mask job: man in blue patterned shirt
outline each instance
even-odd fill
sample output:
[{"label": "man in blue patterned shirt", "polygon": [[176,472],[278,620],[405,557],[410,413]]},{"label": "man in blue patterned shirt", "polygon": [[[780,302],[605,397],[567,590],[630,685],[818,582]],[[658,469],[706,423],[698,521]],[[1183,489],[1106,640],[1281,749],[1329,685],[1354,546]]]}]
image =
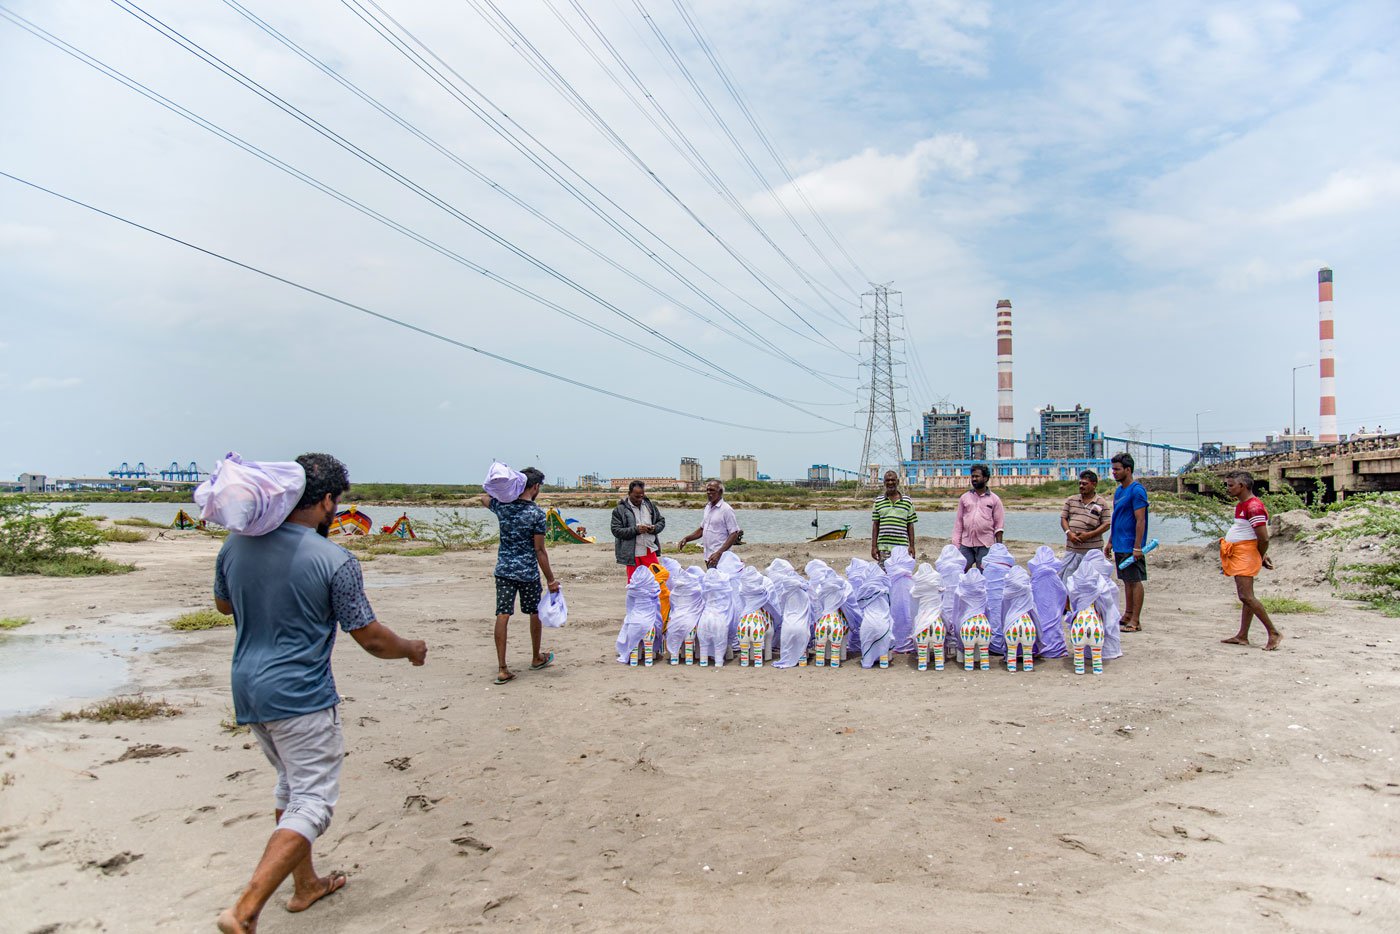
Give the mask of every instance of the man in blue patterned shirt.
[{"label": "man in blue patterned shirt", "polygon": [[513,680],[515,676],[507,667],[506,654],[508,624],[518,595],[521,613],[529,614],[533,654],[530,669],[539,671],[552,663],[554,655],[541,653],[542,627],[538,607],[542,594],[540,575],[542,570],[550,593],[558,592],[559,586],[552,573],[545,544],[547,526],[546,513],[535,502],[545,476],[538,468],[528,467],[522,471],[526,479],[526,486],[520,497],[513,502],[503,503],[485,493],[480,496],[482,504],[496,514],[499,524],[498,560],[495,569],[496,603],[495,642],[498,658],[498,673],[494,683],[500,685]]},{"label": "man in blue patterned shirt", "polygon": [[276,771],[275,810],[277,826],[250,881],[235,905],[218,916],[218,927],[227,934],[253,931],[263,906],[289,874],[295,887],[286,909],[297,913],[346,884],[343,872],[318,877],[312,864],[311,843],[328,828],[337,799],[344,746],[331,658],[338,623],[366,651],[382,659],[407,659],[417,667],[425,662],[425,642],[401,638],[377,620],[365,594],[359,563],[347,550],[325,539],[342,495],[349,487],[348,474],[342,462],[324,453],[298,456],[307,481],[299,503],[281,526],[263,536],[229,535],[216,558],[214,592],[217,609],[233,616],[236,628],[231,681],[237,723],[248,725]]}]

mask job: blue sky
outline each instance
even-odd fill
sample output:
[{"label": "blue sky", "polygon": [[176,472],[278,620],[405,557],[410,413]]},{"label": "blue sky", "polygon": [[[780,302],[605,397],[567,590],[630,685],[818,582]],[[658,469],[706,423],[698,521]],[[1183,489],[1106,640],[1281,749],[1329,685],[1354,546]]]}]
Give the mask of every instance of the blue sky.
[{"label": "blue sky", "polygon": [[[663,240],[637,235],[700,288],[702,299],[578,203],[336,1],[244,5],[574,236],[564,238],[305,63],[219,0],[142,2],[142,7],[450,204],[629,316],[627,321],[345,153],[112,5],[7,0],[16,13],[361,202],[618,336],[595,333],[337,204],[0,20],[0,83],[23,91],[0,98],[0,169],[354,302],[543,369],[711,421],[648,409],[523,372],[248,274],[0,179],[0,270],[7,302],[0,324],[0,474],[101,472],[123,461],[209,463],[226,449],[275,460],[314,448],[337,452],[360,480],[475,481],[491,458],[541,465],[550,477],[673,473],[680,456],[696,456],[713,473],[722,453],[755,453],[765,473],[796,477],[813,461],[853,467],[859,458],[854,328],[862,282],[810,215],[722,86],[671,0],[578,3],[760,227],[821,288],[815,293],[619,91],[560,19],[601,48],[568,0],[495,4],[651,171],[802,316],[793,314],[578,113],[485,20],[486,0],[450,4],[381,0],[380,5],[616,206]],[[1015,310],[1017,434],[1031,428],[1038,405],[1086,403],[1109,435],[1131,427],[1191,447],[1198,411],[1206,439],[1248,441],[1289,423],[1292,367],[1317,361],[1316,268],[1335,268],[1340,428],[1400,426],[1400,396],[1387,370],[1400,330],[1391,302],[1400,200],[1400,126],[1389,114],[1400,94],[1400,8],[1391,2],[1307,3],[752,3],[686,2],[810,202],[868,277],[902,290],[909,334],[924,370],[907,378],[905,434],[936,397],[966,406],[987,431],[995,424],[994,304],[1009,297]],[[761,171],[756,180],[649,30],[646,11]],[[1317,427],[1317,369],[1297,373],[1299,425]],[[699,377],[675,362],[719,366],[757,390]],[[680,305],[759,336],[745,345]],[[588,254],[581,239],[653,289]]]}]

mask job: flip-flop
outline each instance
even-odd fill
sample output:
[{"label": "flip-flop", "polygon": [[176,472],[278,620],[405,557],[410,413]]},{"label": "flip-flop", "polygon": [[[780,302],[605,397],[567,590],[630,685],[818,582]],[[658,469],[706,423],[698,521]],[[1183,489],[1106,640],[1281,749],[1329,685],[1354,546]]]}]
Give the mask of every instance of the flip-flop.
[{"label": "flip-flop", "polygon": [[542,670],[550,666],[554,659],[554,653],[551,651],[542,663],[535,664],[531,664],[530,669],[535,671]]},{"label": "flip-flop", "polygon": [[1133,625],[1131,626],[1124,626],[1120,627],[1120,632],[1133,633],[1142,632],[1141,625]]},{"label": "flip-flop", "polygon": [[492,683],[496,685],[503,685],[513,681],[517,676],[512,672],[508,677],[502,678],[498,676]]}]

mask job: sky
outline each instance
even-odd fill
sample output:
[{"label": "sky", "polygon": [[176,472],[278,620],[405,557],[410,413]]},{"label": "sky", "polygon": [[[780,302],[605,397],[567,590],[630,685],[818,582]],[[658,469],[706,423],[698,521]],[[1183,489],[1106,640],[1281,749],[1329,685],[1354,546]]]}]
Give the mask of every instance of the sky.
[{"label": "sky", "polygon": [[[125,463],[210,465],[227,450],[268,461],[326,449],[363,481],[479,482],[492,458],[572,481],[581,474],[675,476],[680,457],[697,457],[712,476],[723,454],[754,454],[764,474],[798,478],[814,462],[855,469],[865,433],[862,323],[877,283],[895,290],[901,437],[936,403],[964,405],[984,432],[996,430],[995,303],[1013,302],[1016,436],[1035,426],[1038,407],[1088,405],[1100,429],[1191,447],[1200,439],[1244,443],[1291,424],[1295,380],[1298,426],[1317,430],[1317,269],[1334,269],[1339,428],[1400,427],[1400,391],[1390,371],[1400,332],[1389,285],[1400,241],[1400,84],[1400,4],[1184,1],[1171,4],[680,0],[312,0],[292,5],[261,0],[0,0],[0,87],[0,171],[304,287],[276,280],[0,177],[0,474],[94,475]],[[204,122],[202,127],[23,30],[16,15]],[[148,24],[151,19],[225,65],[231,78]]]}]

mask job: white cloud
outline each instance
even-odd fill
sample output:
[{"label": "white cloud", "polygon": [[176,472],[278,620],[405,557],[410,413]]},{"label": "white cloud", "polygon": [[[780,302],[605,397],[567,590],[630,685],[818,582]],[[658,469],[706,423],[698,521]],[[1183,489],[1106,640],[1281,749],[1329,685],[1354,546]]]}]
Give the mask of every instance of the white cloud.
[{"label": "white cloud", "polygon": [[987,73],[987,41],[977,33],[986,31],[990,24],[988,4],[979,0],[911,0],[903,16],[890,16],[885,25],[896,28],[893,34],[896,46],[913,52],[926,64],[980,76]]},{"label": "white cloud", "polygon": [[83,380],[78,377],[35,377],[25,384],[25,389],[29,391],[38,391],[59,390],[75,388],[83,384]]},{"label": "white cloud", "polygon": [[[883,153],[872,147],[848,158],[811,171],[797,179],[797,185],[818,212],[841,214],[879,211],[893,201],[916,196],[921,183],[935,175],[945,175],[958,179],[968,179],[976,171],[979,148],[969,139],[957,133],[937,135],[917,142],[904,154]],[[790,183],[777,189],[778,196],[794,210],[803,209],[801,200]],[[769,198],[753,198],[753,207],[766,213],[778,213]]]},{"label": "white cloud", "polygon": [[1289,223],[1322,219],[1331,219],[1366,211],[1385,209],[1385,203],[1400,196],[1400,164],[1390,163],[1384,165],[1361,169],[1347,169],[1333,173],[1321,187],[1284,203],[1271,212],[1271,220],[1282,223]]}]

